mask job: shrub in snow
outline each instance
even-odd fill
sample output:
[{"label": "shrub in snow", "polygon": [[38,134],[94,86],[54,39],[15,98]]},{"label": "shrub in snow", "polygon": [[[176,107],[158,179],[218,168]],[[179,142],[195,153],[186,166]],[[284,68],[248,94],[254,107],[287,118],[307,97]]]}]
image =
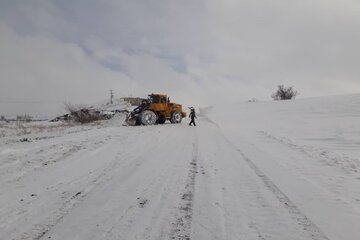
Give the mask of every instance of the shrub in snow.
[{"label": "shrub in snow", "polygon": [[285,85],[279,85],[277,91],[274,93],[272,95],[273,100],[289,100],[295,98],[298,93],[298,92],[293,89],[293,87],[289,87],[287,88],[283,86]]},{"label": "shrub in snow", "polygon": [[258,99],[256,98],[251,98],[253,99],[249,99],[248,102],[258,102]]},{"label": "shrub in snow", "polygon": [[16,116],[16,120],[19,121],[30,122],[32,120],[32,116],[31,116],[28,114],[21,114],[23,115],[18,115]]}]

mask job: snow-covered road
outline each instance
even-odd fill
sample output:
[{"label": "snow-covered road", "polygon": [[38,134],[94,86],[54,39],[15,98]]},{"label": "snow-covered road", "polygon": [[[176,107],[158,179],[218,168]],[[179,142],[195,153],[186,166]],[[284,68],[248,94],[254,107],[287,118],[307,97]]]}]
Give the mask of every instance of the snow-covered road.
[{"label": "snow-covered road", "polygon": [[245,127],[237,132],[230,126],[235,120],[225,120],[211,110],[204,110],[197,127],[190,127],[185,123],[177,125],[167,124],[148,127],[125,127],[120,124],[88,128],[35,138],[30,142],[18,142],[16,137],[3,138],[0,148],[0,240],[15,239],[121,239],[125,240],[140,239],[191,239],[195,240],[224,239],[270,239],[357,240],[360,235],[360,178],[357,171],[358,165],[346,162],[336,165],[326,165],[326,155],[318,159],[314,149],[310,150],[289,142],[264,130],[254,131]]}]

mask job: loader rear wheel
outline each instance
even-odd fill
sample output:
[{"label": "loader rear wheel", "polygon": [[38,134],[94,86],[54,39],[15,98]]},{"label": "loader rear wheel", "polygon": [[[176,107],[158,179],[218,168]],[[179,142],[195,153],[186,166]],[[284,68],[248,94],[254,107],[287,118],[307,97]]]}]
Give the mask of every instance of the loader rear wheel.
[{"label": "loader rear wheel", "polygon": [[156,115],[153,111],[147,110],[143,111],[140,115],[140,120],[141,124],[146,125],[153,125],[155,124],[157,120],[157,116]]},{"label": "loader rear wheel", "polygon": [[172,115],[170,121],[172,123],[181,123],[182,119],[182,117],[181,113],[177,112],[176,112],[172,113]]}]

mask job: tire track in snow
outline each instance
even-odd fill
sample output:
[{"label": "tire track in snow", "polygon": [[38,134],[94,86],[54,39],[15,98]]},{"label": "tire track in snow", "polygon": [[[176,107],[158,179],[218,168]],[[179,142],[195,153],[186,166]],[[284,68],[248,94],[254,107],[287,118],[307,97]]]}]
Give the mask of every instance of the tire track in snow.
[{"label": "tire track in snow", "polygon": [[[65,160],[77,153],[87,151],[85,150],[99,148],[108,143],[100,140],[89,142],[88,139],[84,139],[75,141],[73,140],[61,143],[57,142],[44,145],[39,149],[37,149],[37,141],[31,143],[31,148],[28,148],[22,155],[18,156],[11,154],[5,157],[11,162],[6,165],[0,166],[0,174],[1,178],[0,185],[6,184],[7,185],[17,182],[21,181],[25,176],[32,174],[37,171],[41,170],[52,165]],[[109,141],[110,134],[103,138]],[[81,133],[90,130],[86,130],[82,131],[76,131]],[[42,137],[42,139],[48,139],[48,137]],[[36,156],[35,158],[27,156]],[[38,139],[37,137],[32,140]],[[18,160],[15,162],[13,161]]]},{"label": "tire track in snow", "polygon": [[[68,212],[78,204],[84,200],[87,194],[82,192],[78,192],[75,194],[69,199],[63,203],[61,207],[57,210],[55,214],[56,214],[52,221],[46,225],[42,225],[38,226],[38,229],[33,229],[37,232],[36,235],[31,237],[31,239],[35,240],[39,240],[43,238],[51,229],[65,217]],[[24,239],[24,236],[23,238],[20,239]],[[26,233],[25,236],[27,235]]]},{"label": "tire track in snow", "polygon": [[[39,240],[48,237],[48,233],[68,215],[72,211],[87,199],[88,196],[112,178],[115,173],[114,171],[120,163],[117,158],[108,163],[108,164],[96,177],[89,179],[88,184],[83,187],[82,190],[77,192],[66,199],[58,208],[51,212],[46,221],[46,223],[41,223],[37,224],[29,231],[22,233],[20,239],[26,239]],[[137,168],[139,163],[135,161],[136,162],[130,162],[130,168],[128,173],[135,171]],[[110,143],[104,141],[104,144],[100,145],[90,152],[95,152],[105,145]],[[103,151],[107,149],[116,148],[113,146],[117,146],[117,142],[113,141],[111,146],[107,146]],[[120,154],[120,156],[124,157],[128,156],[125,154]],[[153,128],[150,132],[156,131]],[[73,184],[76,184],[76,180]],[[79,181],[82,179],[78,179]]]},{"label": "tire track in snow", "polygon": [[[165,134],[160,134],[162,137],[157,138],[149,144],[143,143],[147,147],[140,151],[137,146],[129,152],[133,153],[127,157],[132,164],[137,167],[131,168],[121,166],[121,169],[117,167],[116,174],[99,188],[92,192],[88,198],[72,212],[52,231],[43,238],[50,236],[55,239],[73,238],[73,235],[66,233],[64,237],[63,231],[72,225],[68,223],[74,220],[85,223],[80,225],[84,228],[76,232],[76,238],[82,239],[169,239],[169,233],[171,229],[171,222],[174,218],[174,211],[168,211],[171,209],[178,209],[179,192],[183,192],[184,187],[184,183],[187,178],[189,161],[191,159],[193,146],[192,141],[179,147],[171,143],[180,137],[168,129],[162,129]],[[95,211],[89,208],[97,204],[101,205]],[[187,157],[185,159],[181,156],[185,149]],[[175,152],[176,158],[171,160],[171,158]],[[136,149],[136,158],[133,156]],[[156,128],[156,132],[159,132],[159,128]],[[115,203],[113,200],[120,199]],[[159,154],[162,150],[165,153]],[[183,137],[188,136],[183,133]],[[163,149],[167,149],[166,153]],[[90,219],[90,216],[95,217]]]},{"label": "tire track in snow", "polygon": [[[278,186],[273,182],[270,179],[265,173],[261,171],[259,167],[250,159],[232,142],[222,133],[220,133],[224,140],[239,153],[247,164],[262,181],[267,188],[273,193],[285,209],[287,209],[291,216],[305,231],[309,233],[311,239],[316,240],[330,240],[317,226],[317,225],[310,220],[290,199],[286,194],[282,192]],[[220,128],[218,124],[210,119],[208,116],[204,115],[203,118],[204,120],[217,128]],[[254,225],[250,223],[249,227],[254,228],[259,234],[259,238],[261,239],[265,238],[261,234],[258,228]]]},{"label": "tire track in snow", "polygon": [[61,204],[61,206],[52,212],[49,217],[46,224],[39,224],[29,232],[24,233],[20,239],[26,239],[39,240],[44,238],[48,232],[54,228],[57,224],[61,222],[66,215],[81,203],[86,200],[86,198],[96,187],[100,185],[107,180],[106,176],[114,166],[113,161],[109,166],[102,171],[96,178],[91,181],[94,184],[86,186],[82,191],[77,192]]},{"label": "tire track in snow", "polygon": [[343,154],[341,156],[329,150],[302,145],[298,145],[291,140],[287,138],[282,137],[278,137],[267,132],[263,131],[258,132],[263,136],[291,149],[295,150],[302,153],[311,158],[321,162],[327,166],[334,166],[348,175],[353,174],[358,172],[358,167],[360,167],[360,160],[358,159],[351,158]]},{"label": "tire track in snow", "polygon": [[[57,153],[57,154],[53,153],[52,152],[50,156],[56,160],[54,163],[61,163],[61,161],[65,160],[82,151],[88,150],[91,146],[92,148],[91,152],[95,152],[99,149],[103,148],[106,144],[106,142],[96,142],[97,144],[94,142],[89,143],[88,146],[82,145],[86,141],[82,141],[81,144],[70,147],[69,151]],[[0,213],[5,216],[16,215],[24,215],[30,212],[27,208],[30,204],[32,204],[40,199],[39,196],[27,202],[20,208],[18,206],[12,207],[7,208],[6,211],[1,211]],[[59,192],[61,195],[61,198],[68,199],[64,201],[66,202],[72,198],[74,193],[80,192],[78,191],[73,191],[73,194],[64,195],[65,191],[61,194],[61,187],[64,186],[65,182],[60,182],[53,186],[46,187],[46,193],[47,195]],[[4,181],[0,186],[5,187],[7,183],[9,185],[14,182],[19,182],[23,180],[22,178],[31,173],[33,174],[39,170],[46,171],[48,170],[44,169],[43,163],[41,167],[34,167],[30,172],[20,173],[24,175],[19,176],[15,176],[14,179]],[[84,176],[77,178],[65,183],[68,185],[75,185],[82,180]],[[68,204],[63,203],[59,208],[59,209]],[[50,145],[51,149],[55,145]],[[55,158],[55,156],[60,154],[61,155]],[[41,193],[38,195],[43,195],[45,193]],[[66,146],[68,145],[60,145],[62,146]],[[45,150],[41,151],[45,153]],[[37,226],[41,226],[38,223]],[[71,146],[69,143],[68,146]],[[109,140],[108,138],[105,139]]]},{"label": "tire track in snow", "polygon": [[188,176],[186,180],[186,184],[184,190],[181,195],[180,205],[179,207],[179,212],[175,216],[175,220],[172,224],[172,228],[170,232],[170,239],[179,240],[191,240],[191,226],[193,214],[193,205],[196,179],[197,169],[198,149],[197,136],[195,136],[195,141],[193,147],[192,159],[189,165]]},{"label": "tire track in snow", "polygon": [[235,149],[241,155],[243,159],[247,164],[255,173],[262,181],[267,188],[273,193],[285,209],[287,209],[290,214],[292,218],[294,218],[299,225],[302,226],[305,231],[309,233],[311,239],[316,240],[329,240],[329,238],[318,228],[316,224],[311,221],[290,199],[286,194],[282,192],[276,184],[272,182],[268,176],[263,172],[260,169],[257,165],[242,152],[239,148],[223,135],[223,137],[227,143]]}]

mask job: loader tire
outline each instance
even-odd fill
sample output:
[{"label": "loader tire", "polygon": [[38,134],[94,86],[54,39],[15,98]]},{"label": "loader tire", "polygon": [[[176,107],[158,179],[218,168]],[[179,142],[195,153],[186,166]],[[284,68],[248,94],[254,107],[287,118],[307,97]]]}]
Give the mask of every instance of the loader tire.
[{"label": "loader tire", "polygon": [[141,124],[146,125],[153,125],[155,124],[157,120],[157,116],[156,115],[153,111],[148,110],[144,110],[146,111],[141,112],[140,117],[139,115]]},{"label": "loader tire", "polygon": [[177,112],[173,112],[170,120],[171,123],[181,123],[182,119],[182,117],[181,113]]}]

